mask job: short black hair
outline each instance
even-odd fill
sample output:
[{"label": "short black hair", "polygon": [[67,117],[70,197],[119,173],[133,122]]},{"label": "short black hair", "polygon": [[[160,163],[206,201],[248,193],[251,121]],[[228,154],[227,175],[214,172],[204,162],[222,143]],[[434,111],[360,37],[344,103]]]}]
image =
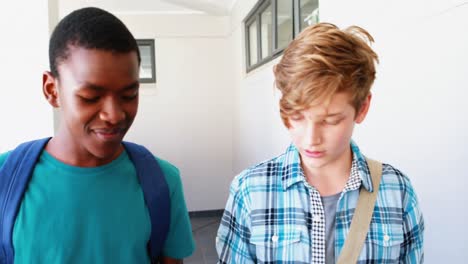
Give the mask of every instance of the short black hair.
[{"label": "short black hair", "polygon": [[89,49],[96,49],[109,51],[113,52],[124,53],[135,51],[137,54],[139,64],[141,60],[140,54],[136,40],[122,21],[112,14],[104,10],[93,7],[88,7],[76,10],[64,17],[55,28],[51,36],[49,44],[49,58],[50,68],[53,76],[58,77],[58,65],[68,58],[70,47],[73,46]]}]

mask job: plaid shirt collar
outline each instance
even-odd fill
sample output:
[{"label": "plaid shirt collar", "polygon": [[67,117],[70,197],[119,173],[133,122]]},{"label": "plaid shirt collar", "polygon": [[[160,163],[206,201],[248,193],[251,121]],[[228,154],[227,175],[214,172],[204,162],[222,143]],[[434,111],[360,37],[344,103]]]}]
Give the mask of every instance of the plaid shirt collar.
[{"label": "plaid shirt collar", "polygon": [[[356,190],[362,185],[368,192],[373,192],[372,182],[367,164],[365,158],[354,141],[351,141],[351,147],[353,154],[353,158],[350,176],[345,186],[344,191]],[[296,147],[292,143],[287,149],[280,163],[282,167],[280,171],[284,190],[286,190],[290,187],[299,182],[305,182],[305,175],[301,166],[299,153]]]}]

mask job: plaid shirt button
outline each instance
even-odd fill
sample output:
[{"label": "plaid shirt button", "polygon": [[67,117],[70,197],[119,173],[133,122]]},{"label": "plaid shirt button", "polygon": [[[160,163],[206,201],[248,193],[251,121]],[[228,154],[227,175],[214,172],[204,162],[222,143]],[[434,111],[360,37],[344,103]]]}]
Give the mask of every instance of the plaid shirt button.
[{"label": "plaid shirt button", "polygon": [[314,215],[313,217],[313,221],[316,222],[321,222],[322,221],[322,217],[319,215]]},{"label": "plaid shirt button", "polygon": [[279,237],[277,235],[273,235],[271,238],[272,242],[276,243],[278,241]]}]

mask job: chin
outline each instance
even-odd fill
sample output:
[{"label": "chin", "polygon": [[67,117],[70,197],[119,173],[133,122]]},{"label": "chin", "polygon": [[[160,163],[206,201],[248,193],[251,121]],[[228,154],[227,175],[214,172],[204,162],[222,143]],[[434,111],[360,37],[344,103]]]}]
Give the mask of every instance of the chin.
[{"label": "chin", "polygon": [[93,154],[95,156],[99,158],[100,159],[107,159],[115,157],[117,153],[119,153],[121,149],[121,143],[117,144],[115,144],[109,145],[111,144],[102,145],[99,147],[94,149]]},{"label": "chin", "polygon": [[306,160],[303,164],[309,168],[313,168],[315,169],[320,168],[326,165],[327,163],[326,161],[322,160]]}]

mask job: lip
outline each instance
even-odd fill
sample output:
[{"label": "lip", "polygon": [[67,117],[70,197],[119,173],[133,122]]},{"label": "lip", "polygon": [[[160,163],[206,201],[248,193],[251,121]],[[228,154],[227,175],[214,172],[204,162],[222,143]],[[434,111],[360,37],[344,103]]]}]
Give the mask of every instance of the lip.
[{"label": "lip", "polygon": [[104,141],[117,141],[122,140],[125,129],[121,128],[113,128],[111,129],[93,129],[94,134],[100,139]]},{"label": "lip", "polygon": [[320,158],[324,156],[325,155],[325,151],[316,151],[304,150],[304,152],[307,157],[314,158]]}]

